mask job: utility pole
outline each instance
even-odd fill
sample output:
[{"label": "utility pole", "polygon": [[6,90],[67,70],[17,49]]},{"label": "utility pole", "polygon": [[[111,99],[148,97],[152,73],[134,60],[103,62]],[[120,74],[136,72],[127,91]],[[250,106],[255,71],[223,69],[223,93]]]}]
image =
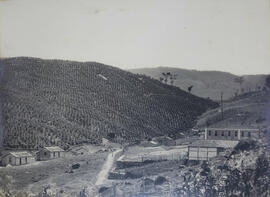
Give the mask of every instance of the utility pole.
[{"label": "utility pole", "polygon": [[222,121],[224,117],[223,110],[223,90],[221,93],[221,111]]}]

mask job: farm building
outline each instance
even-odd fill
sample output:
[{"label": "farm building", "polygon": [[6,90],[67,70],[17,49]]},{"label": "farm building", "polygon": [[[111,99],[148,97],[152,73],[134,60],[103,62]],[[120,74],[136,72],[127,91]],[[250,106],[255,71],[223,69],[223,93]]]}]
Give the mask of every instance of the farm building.
[{"label": "farm building", "polygon": [[21,152],[10,152],[3,156],[2,159],[2,165],[6,166],[9,165],[17,166],[21,165],[28,164],[35,162],[35,159],[33,155],[32,156],[29,152],[23,151],[19,151]]},{"label": "farm building", "polygon": [[235,141],[221,140],[199,140],[194,142],[188,146],[188,159],[191,160],[209,160],[209,159],[217,156],[227,148],[232,148],[236,146],[239,142],[240,141],[234,140]]},{"label": "farm building", "polygon": [[204,136],[205,140],[211,139],[212,140],[238,140],[252,138],[260,138],[260,129],[244,129],[236,128],[238,129],[226,128],[206,128],[204,132]]},{"label": "farm building", "polygon": [[45,147],[39,151],[37,153],[37,160],[41,161],[43,160],[47,160],[57,158],[64,157],[64,150],[57,146],[53,146],[55,147]]},{"label": "farm building", "polygon": [[209,160],[209,159],[217,156],[218,154],[218,146],[216,143],[207,141],[208,140],[200,140],[198,141],[197,141],[188,146],[188,159],[191,160]]}]

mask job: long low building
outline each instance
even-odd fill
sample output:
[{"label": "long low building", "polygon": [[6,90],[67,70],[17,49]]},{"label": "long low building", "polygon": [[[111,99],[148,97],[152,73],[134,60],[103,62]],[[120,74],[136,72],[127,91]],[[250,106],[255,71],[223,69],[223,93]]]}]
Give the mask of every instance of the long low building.
[{"label": "long low building", "polygon": [[261,136],[261,130],[259,129],[253,129],[233,128],[205,128],[204,133],[204,139],[207,140],[239,140],[251,138],[260,138]]},{"label": "long low building", "polygon": [[2,165],[5,166],[10,165],[17,166],[21,165],[28,164],[35,162],[35,159],[33,155],[26,151],[16,151],[18,152],[13,151],[15,152],[10,152],[6,154],[2,157]]}]

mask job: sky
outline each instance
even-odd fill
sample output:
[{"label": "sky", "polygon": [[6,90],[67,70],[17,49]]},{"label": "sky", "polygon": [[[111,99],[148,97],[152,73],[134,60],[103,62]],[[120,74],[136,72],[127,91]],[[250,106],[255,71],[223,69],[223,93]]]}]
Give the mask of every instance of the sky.
[{"label": "sky", "polygon": [[46,59],[64,59],[80,61],[95,61],[119,67],[124,69],[163,66],[202,70],[217,70],[230,72],[236,74],[249,74],[270,73],[270,0],[130,0],[0,0],[0,57],[6,57],[25,56],[38,57]]}]

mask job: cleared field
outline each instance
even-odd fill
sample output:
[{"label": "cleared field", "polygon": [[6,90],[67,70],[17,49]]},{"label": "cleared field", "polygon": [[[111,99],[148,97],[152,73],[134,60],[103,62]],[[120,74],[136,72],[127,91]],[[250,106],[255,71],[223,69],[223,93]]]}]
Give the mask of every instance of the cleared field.
[{"label": "cleared field", "polygon": [[261,91],[258,92],[247,94],[242,95],[230,101],[224,102],[224,116],[222,120],[221,109],[216,109],[210,110],[205,113],[199,117],[196,127],[199,128],[211,127],[222,128],[265,128],[269,126],[267,120],[267,111],[269,104],[269,99],[270,91]]},{"label": "cleared field", "polygon": [[117,161],[140,162],[147,160],[177,160],[182,158],[186,155],[188,150],[187,146],[177,146],[167,147],[163,146],[153,147],[148,147],[132,146],[134,147],[129,147],[127,151],[124,152],[123,156],[121,156]]}]

